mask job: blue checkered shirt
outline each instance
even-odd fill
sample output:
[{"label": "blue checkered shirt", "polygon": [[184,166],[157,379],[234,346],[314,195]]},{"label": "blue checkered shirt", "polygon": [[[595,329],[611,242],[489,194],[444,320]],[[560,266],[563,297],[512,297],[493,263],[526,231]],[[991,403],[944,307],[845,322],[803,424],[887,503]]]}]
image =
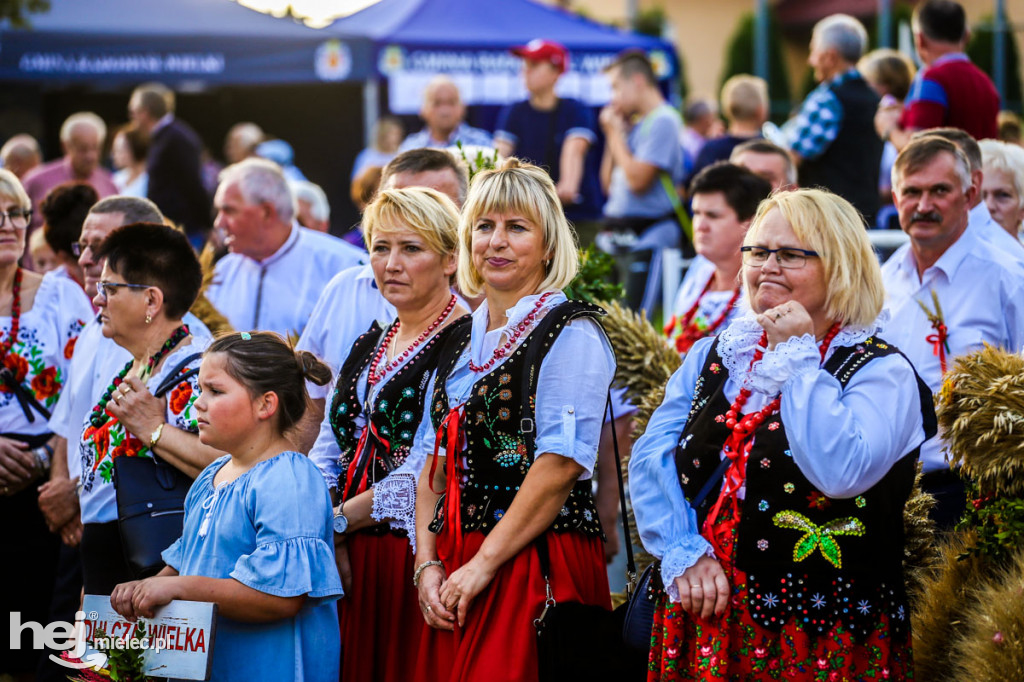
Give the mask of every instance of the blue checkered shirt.
[{"label": "blue checkered shirt", "polygon": [[782,129],[792,150],[803,158],[812,159],[821,156],[836,138],[842,125],[844,113],[840,102],[833,89],[847,80],[861,77],[857,69],[850,69],[832,80],[823,82],[812,91],[804,101],[798,114],[784,125]]}]

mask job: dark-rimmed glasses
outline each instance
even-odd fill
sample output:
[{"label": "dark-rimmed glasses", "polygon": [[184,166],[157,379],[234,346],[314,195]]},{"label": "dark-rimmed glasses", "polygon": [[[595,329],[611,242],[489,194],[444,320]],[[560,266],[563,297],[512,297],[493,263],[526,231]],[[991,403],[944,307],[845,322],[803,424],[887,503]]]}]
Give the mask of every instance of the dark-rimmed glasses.
[{"label": "dark-rimmed glasses", "polygon": [[71,245],[72,254],[79,258],[86,249],[91,249],[95,255],[102,243],[100,240],[93,243],[73,242]]},{"label": "dark-rimmed glasses", "polygon": [[118,288],[122,288],[142,290],[150,288],[151,285],[127,283],[120,283],[105,281],[100,281],[96,283],[98,292],[105,298],[109,298],[110,293]]},{"label": "dark-rimmed glasses", "polygon": [[9,223],[13,229],[26,229],[31,219],[32,214],[31,210],[15,209],[5,213],[0,211],[0,229]]},{"label": "dark-rimmed glasses", "polygon": [[742,246],[741,249],[743,264],[754,267],[762,267],[771,255],[775,254],[777,263],[781,268],[794,269],[802,268],[809,257],[820,257],[817,252],[793,247],[784,247],[776,249],[771,249],[755,246]]}]

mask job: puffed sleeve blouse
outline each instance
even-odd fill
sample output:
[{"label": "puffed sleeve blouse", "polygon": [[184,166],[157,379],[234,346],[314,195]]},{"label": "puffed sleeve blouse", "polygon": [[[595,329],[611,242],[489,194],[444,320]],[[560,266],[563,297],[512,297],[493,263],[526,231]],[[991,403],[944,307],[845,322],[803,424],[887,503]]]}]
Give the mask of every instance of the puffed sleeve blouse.
[{"label": "puffed sleeve blouse", "polygon": [[[743,413],[759,411],[781,392],[780,411],[794,460],[808,480],[829,497],[848,498],[857,496],[878,483],[898,460],[920,445],[925,438],[917,380],[911,364],[899,353],[876,358],[856,373],[844,389],[832,375],[823,370],[817,342],[810,334],[793,338],[765,352],[762,360],[750,367],[763,331],[751,313],[734,321],[720,336],[718,351],[729,374],[724,386],[725,396],[731,403],[745,384],[752,392]],[[643,435],[634,444],[629,466],[630,498],[644,549],[662,561],[661,574],[671,599],[679,598],[672,581],[712,549],[700,533],[695,513],[684,498],[676,470],[675,449],[687,422],[696,382],[716,339],[698,340],[667,384],[663,404],[654,412]],[[824,360],[838,347],[856,345],[876,333],[885,322],[885,315],[869,327],[846,327],[836,335]]]}]

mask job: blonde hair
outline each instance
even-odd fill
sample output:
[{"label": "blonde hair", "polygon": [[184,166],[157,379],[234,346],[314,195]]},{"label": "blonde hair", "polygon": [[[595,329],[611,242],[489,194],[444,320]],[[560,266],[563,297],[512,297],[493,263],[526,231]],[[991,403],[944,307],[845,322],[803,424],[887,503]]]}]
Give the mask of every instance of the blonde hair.
[{"label": "blonde hair", "polygon": [[[873,323],[881,312],[884,300],[884,286],[877,258],[868,239],[863,218],[849,202],[837,195],[819,189],[802,189],[790,191],[777,192],[761,203],[745,238],[744,245],[756,245],[764,222],[771,211],[778,210],[805,247],[818,253],[823,266],[826,289],[825,310],[830,318],[839,321],[844,325],[867,326]],[[746,291],[749,301],[752,292]]]},{"label": "blonde hair", "polygon": [[1018,208],[1024,208],[1024,148],[1010,143],[989,139],[978,142],[983,158],[983,174],[993,170],[1004,172],[1011,178],[1014,188],[1018,196]]},{"label": "blonde hair", "polygon": [[0,198],[4,198],[16,202],[24,210],[30,210],[32,207],[31,200],[27,194],[18,178],[11,171],[4,169],[0,169]]},{"label": "blonde hair", "polygon": [[759,77],[746,74],[741,74],[730,77],[724,84],[721,93],[721,109],[730,120],[745,122],[759,119],[767,114],[768,108],[768,87],[766,81]]},{"label": "blonde hair", "polygon": [[362,229],[365,243],[372,251],[372,239],[377,232],[385,232],[405,225],[423,238],[431,250],[441,256],[454,254],[458,247],[458,230],[459,216],[457,207],[449,197],[433,189],[422,187],[381,190],[363,212]]},{"label": "blonde hair", "polygon": [[524,217],[542,229],[547,258],[546,275],[540,286],[540,290],[558,290],[568,286],[575,277],[579,268],[579,257],[575,232],[566,218],[552,180],[543,169],[510,156],[501,162],[497,168],[480,172],[474,177],[463,210],[459,227],[460,248],[457,275],[459,288],[467,297],[479,296],[483,291],[484,281],[472,262],[472,243],[473,226],[482,215],[489,213],[514,214]]}]

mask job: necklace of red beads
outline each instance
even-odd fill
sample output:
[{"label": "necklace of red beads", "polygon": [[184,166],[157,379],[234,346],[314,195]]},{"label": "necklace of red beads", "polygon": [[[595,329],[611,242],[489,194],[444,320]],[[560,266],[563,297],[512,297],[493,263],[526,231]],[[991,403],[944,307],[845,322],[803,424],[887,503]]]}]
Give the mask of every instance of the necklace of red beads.
[{"label": "necklace of red beads", "polygon": [[534,305],[533,310],[524,317],[512,330],[506,342],[495,349],[490,359],[482,365],[477,365],[470,359],[469,366],[472,371],[478,373],[487,372],[514,347],[516,342],[531,326],[537,315],[548,299],[557,292],[549,291],[540,296]]},{"label": "necklace of red beads", "polygon": [[[741,288],[737,286],[734,290],[732,296],[719,315],[713,322],[703,329],[693,320],[704,297],[708,292],[714,280],[713,274],[694,304],[678,322],[681,331],[675,340],[675,348],[680,354],[688,352],[695,342],[702,338],[712,335],[724,322],[734,307],[741,293]],[[674,315],[664,329],[665,334],[670,337],[677,324],[677,319]]]},{"label": "necklace of red beads", "polygon": [[[719,523],[719,518],[726,505],[731,504],[734,510],[738,509],[738,492],[746,484],[746,465],[753,442],[751,436],[766,419],[780,409],[781,395],[777,396],[761,410],[741,416],[743,407],[752,394],[750,389],[743,387],[724,416],[724,422],[730,432],[723,447],[723,454],[732,462],[724,474],[722,487],[718,498],[706,517],[703,527],[704,535],[712,545],[719,558],[731,561],[731,555],[726,549],[725,538],[729,536],[738,521],[735,513],[726,521]],[[837,321],[828,331],[819,346],[820,357],[822,362],[829,347],[842,326]],[[749,367],[762,359],[767,342],[767,334],[763,333]]]},{"label": "necklace of red beads", "polygon": [[400,329],[401,324],[400,320],[396,320],[381,344],[371,363],[368,373],[368,382],[371,386],[375,385],[388,373],[413,354],[416,349],[433,334],[433,332],[443,325],[454,309],[458,301],[457,297],[453,294],[448,304],[437,318],[418,336],[414,342],[401,353],[396,353],[394,359],[379,371],[378,367],[386,352],[388,347]]},{"label": "necklace of red beads", "polygon": [[5,358],[17,340],[20,328],[21,298],[21,291],[23,271],[20,267],[15,270],[12,295],[13,296],[11,314],[11,328],[7,338],[0,345],[0,361]]}]

